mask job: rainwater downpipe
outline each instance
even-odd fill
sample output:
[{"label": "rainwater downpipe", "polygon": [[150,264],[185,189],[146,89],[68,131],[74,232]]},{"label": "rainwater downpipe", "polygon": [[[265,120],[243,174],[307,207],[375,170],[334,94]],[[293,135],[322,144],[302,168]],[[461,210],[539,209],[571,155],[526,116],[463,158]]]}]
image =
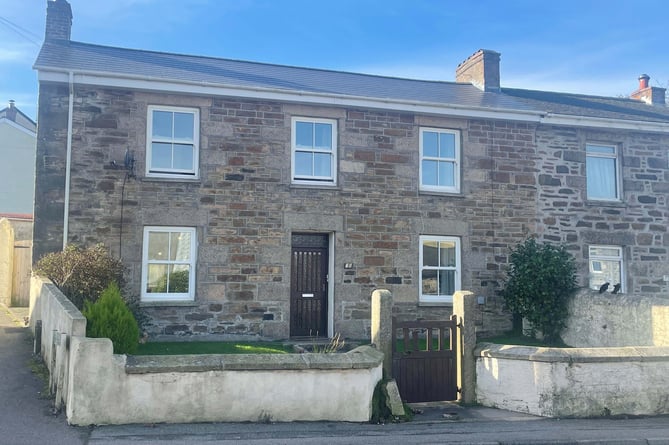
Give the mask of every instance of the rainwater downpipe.
[{"label": "rainwater downpipe", "polygon": [[64,203],[63,230],[63,251],[66,247],[68,242],[69,214],[71,163],[72,141],[73,117],[74,87],[73,88],[74,78],[73,71],[69,71],[69,92],[68,115],[68,122],[66,148],[66,161],[65,180]]}]

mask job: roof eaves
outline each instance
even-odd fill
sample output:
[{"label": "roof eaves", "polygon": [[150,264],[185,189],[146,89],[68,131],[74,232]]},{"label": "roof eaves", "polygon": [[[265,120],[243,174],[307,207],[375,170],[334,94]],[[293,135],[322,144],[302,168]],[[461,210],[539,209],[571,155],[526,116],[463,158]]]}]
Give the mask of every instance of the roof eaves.
[{"label": "roof eaves", "polygon": [[546,113],[541,120],[541,124],[554,125],[558,125],[581,126],[597,128],[611,128],[629,130],[656,132],[669,132],[669,122],[645,121],[617,118],[607,118],[550,113]]},{"label": "roof eaves", "polygon": [[[115,72],[72,70],[45,65],[34,65],[39,72],[39,81],[67,81],[66,76],[73,72],[75,83],[95,85],[130,87],[134,89],[188,93],[206,92],[210,94],[227,95],[234,95],[234,92],[251,92],[256,94],[247,95],[241,94],[239,96],[267,99],[275,99],[279,96],[284,99],[292,101],[344,106],[353,104],[357,106],[365,104],[377,108],[409,111],[413,108],[431,109],[434,114],[453,113],[462,115],[498,119],[506,119],[537,122],[544,113],[536,110],[466,106],[454,103],[448,104],[433,102],[349,95],[242,85],[204,82],[205,81],[167,80],[150,76],[132,75],[121,75]],[[183,86],[190,86],[195,92]],[[53,77],[47,73],[56,73]]]}]

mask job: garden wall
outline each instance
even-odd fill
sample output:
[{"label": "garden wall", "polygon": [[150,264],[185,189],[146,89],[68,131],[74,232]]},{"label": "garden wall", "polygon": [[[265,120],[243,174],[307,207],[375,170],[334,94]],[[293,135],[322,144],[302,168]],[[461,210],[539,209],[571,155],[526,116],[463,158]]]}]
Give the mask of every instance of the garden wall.
[{"label": "garden wall", "polygon": [[382,377],[382,354],[367,345],[344,354],[296,354],[274,355],[268,354],[177,356],[129,356],[112,354],[112,343],[107,339],[94,339],[73,337],[69,378],[73,391],[69,392],[67,400],[67,417],[70,424],[79,425],[174,422],[307,421],[325,420],[362,422],[370,420],[372,395],[376,384]]},{"label": "garden wall", "polygon": [[34,275],[31,280],[29,318],[30,326],[34,333],[38,319],[41,323],[41,334],[38,341],[39,351],[50,373],[50,388],[55,397],[55,404],[58,409],[64,401],[69,388],[69,381],[67,377],[70,364],[70,357],[68,349],[69,343],[73,336],[86,336],[86,319],[81,313],[60,291],[57,287],[48,280]]},{"label": "garden wall", "polygon": [[604,293],[600,294],[591,290],[583,290],[576,294],[569,304],[568,311],[569,315],[566,327],[562,336],[566,344],[575,347],[612,347],[635,346],[669,346],[669,300],[655,297],[641,297],[636,295]]},{"label": "garden wall", "polygon": [[68,423],[76,425],[136,423],[235,421],[303,421],[320,420],[343,421],[369,421],[372,411],[371,401],[375,386],[382,377],[383,354],[372,347],[363,346],[343,354],[275,354],[175,356],[137,356],[115,355],[110,339],[85,338],[85,319],[54,285],[35,276],[31,289],[31,324],[33,328],[41,320],[41,354],[49,369],[56,394],[56,407],[65,401]]},{"label": "garden wall", "polygon": [[581,417],[619,415],[648,415],[669,414],[669,397],[666,390],[669,380],[669,347],[576,348],[572,349],[501,345],[482,343],[475,350],[477,380],[476,387],[477,401],[483,405],[542,416],[555,417]]}]

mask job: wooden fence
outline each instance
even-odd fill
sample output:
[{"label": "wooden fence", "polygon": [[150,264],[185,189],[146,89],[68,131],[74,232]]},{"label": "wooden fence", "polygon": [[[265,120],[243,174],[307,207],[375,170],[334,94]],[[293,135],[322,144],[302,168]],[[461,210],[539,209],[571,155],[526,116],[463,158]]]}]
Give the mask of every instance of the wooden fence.
[{"label": "wooden fence", "polygon": [[12,290],[11,299],[11,306],[18,307],[25,307],[29,306],[30,294],[31,265],[32,263],[32,241],[26,240],[22,241],[15,241],[14,245],[13,264]]},{"label": "wooden fence", "polygon": [[32,240],[15,240],[15,233],[11,223],[8,219],[2,218],[0,221],[0,302],[8,306],[23,307],[29,306],[30,294],[30,283],[32,259]]}]

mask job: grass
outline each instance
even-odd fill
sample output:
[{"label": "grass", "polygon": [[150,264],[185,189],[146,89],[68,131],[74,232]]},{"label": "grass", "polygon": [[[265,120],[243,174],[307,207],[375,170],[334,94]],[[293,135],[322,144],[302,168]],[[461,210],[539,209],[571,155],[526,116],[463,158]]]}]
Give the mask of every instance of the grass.
[{"label": "grass", "polygon": [[292,345],[286,345],[280,342],[217,342],[193,341],[191,342],[149,342],[140,344],[136,355],[178,355],[201,354],[279,354],[292,353],[293,349]]},{"label": "grass", "polygon": [[48,369],[44,363],[39,357],[34,357],[29,360],[27,364],[32,373],[40,380],[42,384],[42,388],[38,396],[43,399],[54,399],[55,395],[50,393],[49,378],[49,373]]},{"label": "grass", "polygon": [[[427,339],[421,336],[418,340],[418,350],[423,351],[427,351]],[[404,342],[401,338],[396,340],[396,352],[404,352]],[[437,350],[438,346],[438,340],[435,336],[432,339],[432,350]],[[444,340],[445,344],[444,348],[448,350],[450,340],[447,336]],[[409,350],[414,350],[413,339],[409,339]]]}]

